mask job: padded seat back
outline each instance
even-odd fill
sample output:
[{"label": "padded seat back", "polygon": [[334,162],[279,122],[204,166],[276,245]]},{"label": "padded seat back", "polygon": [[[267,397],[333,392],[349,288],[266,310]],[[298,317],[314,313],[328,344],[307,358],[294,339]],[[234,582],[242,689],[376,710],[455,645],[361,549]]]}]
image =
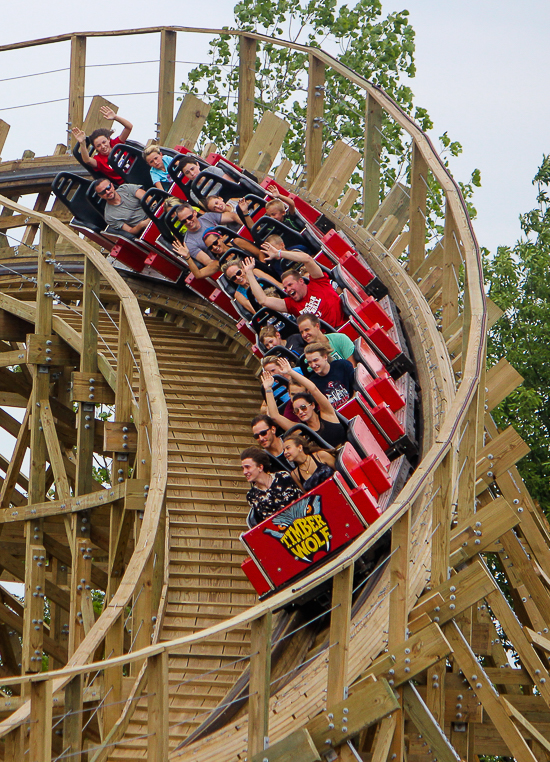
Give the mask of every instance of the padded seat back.
[{"label": "padded seat back", "polygon": [[144,188],[150,188],[153,184],[150,173],[150,168],[142,155],[143,148],[139,148],[132,144],[117,144],[112,149],[109,155],[108,163],[123,179],[125,183],[129,183],[136,184]]},{"label": "padded seat back", "polygon": [[253,317],[251,323],[253,329],[258,335],[264,326],[271,325],[280,333],[282,338],[285,339],[294,334],[298,333],[298,328],[296,322],[289,317],[267,307],[262,307]]},{"label": "padded seat back", "polygon": [[75,174],[67,172],[62,172],[57,174],[52,184],[52,191],[69,210],[78,221],[98,232],[106,228],[103,213],[105,202],[98,198],[98,204],[91,203],[87,193],[91,186],[92,182]]},{"label": "padded seat back", "polygon": [[169,242],[173,241],[174,237],[164,218],[165,211],[163,206],[164,202],[171,194],[161,189],[154,187],[150,187],[140,201],[142,207],[147,215],[155,224],[163,238]]},{"label": "padded seat back", "polygon": [[218,175],[210,169],[206,168],[200,172],[198,176],[191,182],[191,191],[200,201],[204,205],[206,198],[210,195],[216,195],[222,197],[224,201],[235,198],[241,198],[244,194],[244,190],[239,183],[234,182]]},{"label": "padded seat back", "polygon": [[313,237],[306,235],[306,232],[299,232],[281,222],[264,214],[260,219],[255,222],[252,228],[252,234],[255,240],[262,244],[271,234],[279,235],[282,239],[286,248],[291,249],[299,246],[304,248],[312,254],[316,254],[320,247]]},{"label": "padded seat back", "polygon": [[[187,201],[189,198],[189,192],[191,185],[183,173],[183,171],[185,164],[181,164],[183,159],[188,153],[184,154],[179,154],[175,156],[168,168],[168,173],[176,184],[183,192]],[[199,157],[193,155],[202,170],[210,165],[206,161]]]}]

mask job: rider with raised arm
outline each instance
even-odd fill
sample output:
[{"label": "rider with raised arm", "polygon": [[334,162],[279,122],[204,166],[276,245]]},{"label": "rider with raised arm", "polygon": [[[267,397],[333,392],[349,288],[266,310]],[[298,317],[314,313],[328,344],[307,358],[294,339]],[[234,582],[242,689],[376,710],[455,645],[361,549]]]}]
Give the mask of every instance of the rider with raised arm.
[{"label": "rider with raised arm", "polygon": [[[334,327],[340,327],[346,320],[338,295],[332,287],[329,278],[310,255],[301,251],[282,251],[269,244],[263,244],[262,249],[266,256],[267,261],[283,258],[302,265],[309,276],[308,284],[297,270],[286,270],[282,276],[282,286],[287,295],[285,299],[265,295],[253,274],[248,276],[251,290],[258,303],[262,306],[284,313],[288,313],[295,316],[307,313],[314,314]],[[245,270],[250,266],[245,263]],[[249,268],[253,271],[253,264]]]},{"label": "rider with raised arm", "polygon": [[[338,418],[333,407],[326,396],[319,391],[313,382],[296,372],[285,358],[274,358],[281,372],[292,380],[305,388],[306,392],[299,392],[292,397],[293,409],[300,422],[306,425],[318,434],[333,447],[337,447],[346,441],[346,432],[345,428]],[[265,390],[268,409],[268,414],[285,432],[295,424],[279,413],[273,394],[273,374],[264,369],[261,378]]]},{"label": "rider with raised arm", "polygon": [[99,128],[93,131],[89,137],[91,144],[95,150],[94,156],[90,156],[86,143],[86,136],[84,131],[78,127],[73,128],[72,133],[80,145],[80,154],[83,162],[95,171],[104,175],[116,184],[120,184],[124,182],[123,178],[108,164],[108,158],[113,147],[118,144],[123,143],[128,139],[133,127],[132,123],[122,117],[117,115],[113,109],[105,105],[100,108],[100,112],[105,119],[119,122],[124,128],[117,138],[110,138],[114,131],[103,128]]}]

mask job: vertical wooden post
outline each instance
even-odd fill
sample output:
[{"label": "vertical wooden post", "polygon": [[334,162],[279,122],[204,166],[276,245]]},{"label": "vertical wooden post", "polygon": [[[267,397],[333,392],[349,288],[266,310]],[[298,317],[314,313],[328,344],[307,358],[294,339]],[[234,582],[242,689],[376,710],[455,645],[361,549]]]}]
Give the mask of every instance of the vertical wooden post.
[{"label": "vertical wooden post", "polygon": [[52,680],[42,680],[32,683],[30,687],[30,698],[31,702],[30,717],[30,734],[29,759],[33,762],[51,762],[52,714]]},{"label": "vertical wooden post", "polygon": [[456,227],[451,209],[447,201],[445,216],[443,251],[442,292],[442,330],[445,331],[454,321],[458,316],[458,301],[459,289],[458,282],[460,263],[460,256],[457,245]]},{"label": "vertical wooden post", "polygon": [[80,762],[82,749],[83,703],[83,675],[74,675],[64,690],[65,700],[63,726],[63,748],[65,753],[75,762]]},{"label": "vertical wooden post", "polygon": [[168,684],[168,653],[164,650],[162,653],[149,657],[147,667],[147,692],[149,696],[147,701],[148,711],[148,731],[149,737],[147,741],[147,762],[164,762],[168,759],[169,723]]},{"label": "vertical wooden post", "polygon": [[[71,597],[69,651],[69,657],[77,649],[93,622],[93,608],[91,598],[91,555],[88,549],[90,534],[90,511],[84,511],[71,516],[71,527],[73,551],[73,566],[71,580]],[[92,380],[97,373],[97,335],[99,316],[99,273],[93,264],[86,258],[84,276],[82,323],[82,347],[80,361],[80,371],[89,375]],[[93,476],[92,472],[94,445],[95,421],[95,402],[91,398],[88,402],[79,402],[77,416],[77,457],[75,491],[77,495],[89,493],[93,487]],[[90,387],[94,387],[90,380]]]},{"label": "vertical wooden post", "polygon": [[[390,654],[394,647],[406,640],[407,634],[408,610],[408,592],[410,557],[410,549],[409,544],[411,531],[410,526],[410,511],[407,511],[394,525],[392,529],[392,553],[390,561],[390,596],[388,638],[388,647]],[[401,760],[404,756],[404,742],[405,738],[404,727],[405,716],[402,708],[396,715],[396,722],[390,752],[390,758]],[[402,691],[398,688],[397,692],[402,705]]]},{"label": "vertical wooden post", "polygon": [[[109,659],[122,655],[123,651],[124,633],[124,612],[122,611],[116,620],[107,631],[105,637],[105,659]],[[122,665],[105,669],[103,678],[104,682],[104,695],[109,695],[108,703],[116,704],[121,701],[122,691],[123,670]],[[102,714],[104,736],[108,735],[118,719],[118,713],[111,711],[104,711]]]},{"label": "vertical wooden post", "polygon": [[309,58],[308,89],[306,136],[306,187],[309,188],[320,170],[322,158],[323,138],[323,130],[325,66],[315,55],[310,53]]},{"label": "vertical wooden post", "polygon": [[[82,327],[82,351],[80,359],[80,372],[90,374],[88,378],[93,379],[98,372],[97,360],[99,308],[100,279],[98,271],[88,258],[86,258],[84,272]],[[95,404],[92,397],[89,402],[79,402],[77,417],[77,459],[75,489],[77,495],[87,494],[92,490],[94,482],[92,470],[95,427]],[[90,379],[90,387],[95,386]],[[89,395],[93,397],[93,390]]]},{"label": "vertical wooden post", "polygon": [[363,191],[363,225],[366,227],[376,212],[379,206],[380,184],[380,159],[382,147],[382,107],[371,95],[367,93],[365,104],[365,119],[364,164]]},{"label": "vertical wooden post", "polygon": [[158,135],[159,143],[163,146],[173,122],[174,108],[175,70],[177,36],[176,32],[166,29],[161,29],[160,54],[159,80],[158,95]]},{"label": "vertical wooden post", "polygon": [[[44,600],[41,596],[44,590],[45,580],[46,553],[43,544],[43,520],[37,519],[26,522],[25,532],[26,537],[25,602],[23,629],[22,672],[41,672],[42,666]],[[30,441],[31,452],[30,461],[28,501],[30,505],[44,501],[46,496],[46,444],[40,416],[41,401],[49,398],[50,370],[48,365],[32,365],[33,388],[31,396]],[[51,335],[52,326],[53,302],[49,295],[53,286],[55,247],[57,234],[41,222],[41,230],[36,293],[36,312],[35,331],[37,335],[47,336]]]},{"label": "vertical wooden post", "polygon": [[86,61],[86,36],[74,35],[71,39],[70,70],[69,95],[68,126],[68,130],[67,145],[72,148],[75,144],[75,139],[71,132],[74,127],[81,127],[84,120],[85,65]]},{"label": "vertical wooden post", "polygon": [[239,81],[238,104],[238,118],[237,127],[239,151],[239,158],[243,157],[250,142],[254,131],[254,109],[255,71],[257,44],[255,39],[242,35],[239,41]]},{"label": "vertical wooden post", "polygon": [[421,265],[425,255],[426,219],[426,205],[428,174],[428,167],[426,162],[415,142],[413,142],[411,164],[411,179],[409,225],[409,253],[408,272],[412,275]]},{"label": "vertical wooden post", "polygon": [[[69,614],[64,608],[50,600],[50,636],[59,644],[63,646],[67,645],[67,632],[69,621]],[[58,586],[66,586],[68,581],[67,566],[59,560],[52,556],[50,560],[49,568],[51,569],[52,582]],[[50,669],[58,669],[65,665],[50,656]]]},{"label": "vertical wooden post", "polygon": [[[448,578],[450,545],[451,503],[455,472],[455,446],[453,443],[437,468],[434,477],[433,487],[435,494],[432,504],[432,524],[431,581],[432,587],[436,587],[444,583]],[[446,661],[442,660],[428,670],[427,677],[427,695],[426,702],[436,721],[443,727],[445,704],[445,679]]]},{"label": "vertical wooden post", "polygon": [[[122,422],[129,421],[132,409],[131,404],[131,391],[127,383],[132,381],[133,366],[129,345],[132,340],[132,336],[126,315],[121,303],[119,318],[119,330],[117,356],[117,379],[115,397],[115,420]],[[111,508],[109,543],[109,575],[107,597],[109,601],[116,591],[120,580],[119,569],[115,568],[118,546],[118,538],[124,513],[123,507],[118,503],[114,503]],[[112,483],[117,483],[118,479],[127,479],[129,465],[128,454],[120,453],[113,453],[112,474]]]},{"label": "vertical wooden post", "polygon": [[268,612],[251,623],[251,640],[250,645],[251,651],[249,693],[248,746],[248,758],[250,759],[265,749],[268,741],[268,720],[270,691],[271,657],[272,613]]},{"label": "vertical wooden post", "polygon": [[351,564],[333,577],[332,604],[329,640],[329,657],[327,681],[327,707],[338,703],[347,698],[349,643],[351,623],[352,589],[354,566]]}]

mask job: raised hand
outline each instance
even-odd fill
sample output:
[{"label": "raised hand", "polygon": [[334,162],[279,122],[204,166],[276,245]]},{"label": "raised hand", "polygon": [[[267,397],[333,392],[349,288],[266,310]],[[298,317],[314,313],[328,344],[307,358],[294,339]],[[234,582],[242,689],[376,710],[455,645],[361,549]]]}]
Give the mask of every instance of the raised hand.
[{"label": "raised hand", "polygon": [[261,246],[261,251],[265,254],[266,260],[272,260],[280,258],[280,251],[272,243],[264,242]]},{"label": "raised hand", "polygon": [[184,259],[190,259],[190,253],[188,248],[186,244],[179,241],[180,240],[174,240],[173,247],[176,253]]},{"label": "raised hand", "polygon": [[103,105],[100,109],[102,116],[108,120],[114,120],[116,116],[116,115],[115,111],[111,108],[105,105]]},{"label": "raised hand", "polygon": [[77,127],[72,128],[72,133],[76,140],[80,143],[85,142],[86,138],[86,136],[85,132],[81,129]]},{"label": "raised hand", "polygon": [[242,211],[245,214],[249,212],[249,207],[250,203],[249,200],[243,197],[244,198],[239,199],[238,204],[239,207]]},{"label": "raised hand", "polygon": [[274,184],[270,184],[267,188],[268,193],[274,198],[279,198],[280,194],[277,188]]},{"label": "raised hand", "polygon": [[252,257],[248,257],[244,259],[243,267],[244,271],[247,275],[254,270],[256,264],[256,260]]},{"label": "raised hand", "polygon": [[261,375],[262,384],[264,389],[267,390],[273,387],[274,380],[271,371],[264,370]]},{"label": "raised hand", "polygon": [[278,356],[276,361],[283,375],[288,374],[293,370],[287,358],[282,357]]}]

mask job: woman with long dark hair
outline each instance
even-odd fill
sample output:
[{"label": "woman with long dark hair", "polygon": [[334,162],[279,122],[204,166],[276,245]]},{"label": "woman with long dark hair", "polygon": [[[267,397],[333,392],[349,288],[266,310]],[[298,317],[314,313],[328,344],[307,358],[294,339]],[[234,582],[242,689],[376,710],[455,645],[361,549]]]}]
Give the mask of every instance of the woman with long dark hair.
[{"label": "woman with long dark hair", "polygon": [[286,459],[294,463],[295,467],[291,473],[292,478],[303,492],[307,492],[320,484],[330,477],[334,471],[335,459],[333,455],[310,441],[298,432],[293,432],[284,437],[283,453]]},{"label": "woman with long dark hair", "polygon": [[[346,441],[346,432],[345,428],[338,418],[334,409],[326,396],[307,378],[296,372],[285,358],[277,357],[276,361],[281,372],[290,377],[290,380],[304,387],[307,391],[299,392],[292,397],[293,411],[300,421],[316,432],[329,444],[333,447],[338,447]],[[268,408],[268,415],[286,432],[294,423],[279,413],[272,393],[273,377],[270,372],[264,370],[261,377],[265,392]]]}]

